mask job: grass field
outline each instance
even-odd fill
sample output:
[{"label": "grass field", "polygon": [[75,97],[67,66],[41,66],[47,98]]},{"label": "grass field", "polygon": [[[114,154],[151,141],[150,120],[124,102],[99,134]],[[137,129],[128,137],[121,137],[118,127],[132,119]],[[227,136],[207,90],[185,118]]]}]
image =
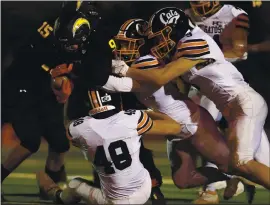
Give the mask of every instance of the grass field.
[{"label": "grass field", "polygon": [[[2,189],[8,202],[1,203],[3,204],[53,204],[49,201],[40,201],[38,197],[38,191],[35,178],[35,172],[44,168],[45,161],[47,153],[47,145],[43,144],[38,152],[29,159],[24,162],[18,169],[5,180],[2,186]],[[162,190],[168,200],[168,204],[187,204],[197,197],[198,193],[198,189],[178,190],[173,184],[170,177],[170,172],[169,163],[166,156],[166,149],[165,142],[159,141],[146,141],[145,143],[146,147],[154,150],[155,160],[156,164],[162,172],[164,183],[162,187]],[[66,161],[66,169],[69,176],[82,176],[91,179],[92,170],[91,165],[87,162],[76,148],[72,148],[70,152],[67,154]],[[270,192],[261,188],[257,188],[256,193],[257,191],[253,204],[270,204]],[[224,201],[222,198],[222,190],[219,192],[221,203],[226,204],[247,204],[246,198],[244,193],[228,201]],[[7,151],[4,147],[2,150],[2,160]]]}]

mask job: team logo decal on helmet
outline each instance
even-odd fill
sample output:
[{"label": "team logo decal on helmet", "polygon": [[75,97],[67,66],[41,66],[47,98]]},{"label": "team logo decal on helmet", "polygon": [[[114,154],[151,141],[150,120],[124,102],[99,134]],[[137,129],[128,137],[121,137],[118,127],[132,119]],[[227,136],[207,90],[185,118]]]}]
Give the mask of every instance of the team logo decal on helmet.
[{"label": "team logo decal on helmet", "polygon": [[165,25],[171,24],[175,22],[180,18],[180,14],[177,11],[171,10],[167,13],[161,13],[160,16],[160,21]]},{"label": "team logo decal on helmet", "polygon": [[90,31],[90,24],[88,20],[84,18],[79,18],[74,22],[72,30],[73,37],[74,37],[79,28],[83,25],[87,25]]},{"label": "team logo decal on helmet", "polygon": [[180,9],[175,7],[165,7],[154,13],[150,19],[149,22],[147,31],[148,39],[150,39],[152,47],[151,52],[155,57],[159,59],[170,58],[170,54],[174,52],[175,47],[179,40],[185,36],[188,32],[192,30],[195,26],[191,21],[189,17]]},{"label": "team logo decal on helmet", "polygon": [[111,93],[109,95],[106,91],[102,90],[89,90],[88,93],[89,100],[90,102],[90,106],[89,115],[93,116],[97,114],[112,110],[116,110],[118,111],[122,110],[122,102],[121,93]]}]

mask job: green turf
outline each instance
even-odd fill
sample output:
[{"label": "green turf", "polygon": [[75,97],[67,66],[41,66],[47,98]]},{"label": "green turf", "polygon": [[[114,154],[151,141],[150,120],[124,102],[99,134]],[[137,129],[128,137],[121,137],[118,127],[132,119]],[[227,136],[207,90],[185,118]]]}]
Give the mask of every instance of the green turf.
[{"label": "green turf", "polygon": [[[6,198],[9,202],[3,204],[15,204],[28,202],[32,204],[39,204],[41,203],[37,195],[38,191],[33,175],[36,171],[44,169],[47,152],[47,146],[42,144],[40,151],[27,160],[15,171],[16,177],[11,176],[5,180],[2,186]],[[67,154],[66,161],[66,168],[68,175],[87,175],[91,176],[92,170],[91,165],[87,162],[76,148],[72,148],[70,152]],[[165,196],[168,200],[168,204],[182,204],[189,203],[198,196],[198,189],[193,189],[179,190],[172,184],[166,183],[162,185],[162,190]],[[170,181],[170,169],[166,154],[166,147],[165,142],[159,141],[147,141],[145,144],[147,148],[150,148],[154,150],[155,160],[156,164],[161,171],[164,178],[167,182]],[[264,189],[258,189],[255,197],[254,204],[270,204],[270,193]],[[226,204],[230,203],[241,204],[247,204],[246,198],[244,193],[228,201],[222,200],[222,191],[219,192],[221,203]],[[31,174],[31,178],[22,176],[18,177],[19,172],[21,174]],[[2,160],[7,152],[2,149]],[[49,202],[43,201],[42,204],[52,204]]]}]

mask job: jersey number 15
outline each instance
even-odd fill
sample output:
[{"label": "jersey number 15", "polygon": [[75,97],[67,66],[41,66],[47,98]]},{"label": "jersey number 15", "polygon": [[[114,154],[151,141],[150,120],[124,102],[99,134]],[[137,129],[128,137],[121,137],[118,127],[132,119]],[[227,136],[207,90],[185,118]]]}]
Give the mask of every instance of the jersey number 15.
[{"label": "jersey number 15", "polygon": [[37,30],[43,38],[47,38],[53,30],[53,29],[47,22],[43,22],[42,26]]}]

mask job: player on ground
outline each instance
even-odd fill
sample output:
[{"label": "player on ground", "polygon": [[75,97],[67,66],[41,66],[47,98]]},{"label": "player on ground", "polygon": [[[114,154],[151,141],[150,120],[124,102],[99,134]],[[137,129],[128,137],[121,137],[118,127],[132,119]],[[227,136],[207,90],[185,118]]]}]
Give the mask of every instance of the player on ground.
[{"label": "player on ground", "polygon": [[[247,38],[249,26],[249,21],[247,13],[243,10],[227,4],[223,5],[218,1],[191,1],[190,4],[191,8],[186,10],[185,13],[206,33],[214,39],[221,49],[226,59],[231,62],[234,62],[247,59]],[[200,97],[200,105],[207,109],[216,121],[219,123],[222,118],[221,112],[217,109],[215,104],[205,96],[200,94],[197,90],[197,96]],[[215,188],[215,184],[210,184],[204,188],[206,189],[195,202],[199,204],[205,201],[214,203],[218,203],[218,195]],[[237,195],[243,192],[243,184],[237,182],[236,177],[228,182],[231,186],[225,189],[224,196],[226,198],[231,198],[234,193]],[[224,181],[222,187],[219,181],[219,188],[226,188],[226,182]],[[207,162],[205,166],[215,166],[214,164]],[[238,190],[236,187],[238,183]],[[237,25],[233,28],[231,27]]]},{"label": "player on ground", "polygon": [[79,147],[83,153],[85,158],[91,163],[99,175],[101,183],[101,188],[97,188],[85,180],[80,178],[75,178],[68,183],[68,188],[62,191],[49,177],[44,171],[37,174],[39,185],[48,195],[52,199],[57,203],[73,204],[82,200],[89,204],[142,204],[146,203],[150,196],[151,190],[151,179],[149,174],[142,164],[139,157],[140,153],[141,140],[141,136],[146,134],[155,137],[158,135],[162,136],[170,134],[177,135],[182,130],[181,125],[170,119],[163,120],[163,118],[152,120],[151,116],[158,117],[152,112],[148,113],[137,110],[122,111],[121,97],[119,93],[110,94],[102,90],[89,90],[89,96],[91,104],[91,108],[89,112],[90,116],[82,117],[72,122],[68,127],[68,135],[74,146]]},{"label": "player on ground", "polygon": [[[220,133],[218,131],[214,121],[206,111],[198,106],[185,96],[178,91],[177,87],[173,84],[169,83],[160,89],[145,83],[141,92],[135,92],[138,99],[147,107],[163,113],[167,115],[183,126],[180,139],[183,141],[179,141],[179,137],[171,139],[168,143],[168,156],[171,161],[172,171],[172,177],[176,185],[180,188],[187,188],[199,186],[210,181],[217,181],[221,179],[228,178],[217,172],[217,169],[211,168],[203,168],[195,169],[193,158],[192,158],[197,150],[202,156],[218,163],[226,170],[228,157],[225,153],[229,153]],[[155,57],[148,55],[141,57],[140,56],[144,49],[145,40],[144,29],[148,22],[141,19],[130,19],[122,25],[119,32],[114,38],[116,58],[123,60],[133,67],[144,70],[162,67]],[[186,146],[186,150],[182,148]],[[190,166],[185,165],[190,164]]]},{"label": "player on ground", "polygon": [[231,152],[231,165],[236,172],[270,190],[269,167],[269,142],[263,128],[267,112],[267,104],[261,96],[245,82],[241,74],[232,64],[226,61],[222,52],[212,38],[202,31],[198,26],[194,25],[189,17],[187,17],[183,11],[174,7],[166,7],[156,12],[151,18],[149,22],[149,39],[155,42],[150,51],[159,59],[166,63],[165,69],[154,69],[148,70],[128,69],[128,67],[123,67],[115,72],[126,75],[143,82],[151,82],[155,85],[162,86],[181,75],[184,80],[189,83],[198,86],[201,92],[214,102],[228,122],[229,126],[228,137],[228,142]]},{"label": "player on ground", "polygon": [[[112,55],[111,50],[113,46],[109,40],[111,36],[104,30],[102,20],[98,21],[99,25],[92,28],[91,25],[93,26],[97,23],[92,21],[88,16],[94,15],[99,19],[100,14],[95,10],[93,11],[88,8],[71,17],[70,19],[60,19],[61,21],[56,21],[54,33],[62,48],[69,48],[71,51],[69,56],[73,59],[78,59],[73,63],[73,67],[69,69],[66,64],[60,65],[50,71],[52,77],[63,76],[63,75],[71,78],[74,83],[74,92],[68,105],[68,110],[74,110],[75,112],[68,112],[73,120],[75,116],[82,116],[87,115],[89,109],[83,102],[89,103],[88,92],[89,89],[98,87],[102,87],[108,90],[128,92],[132,89],[137,89],[131,78],[121,78],[110,75],[111,71],[111,63]],[[155,166],[151,151],[141,146],[141,154],[144,156],[142,161],[144,165],[148,170],[153,180],[153,187],[151,195],[151,200],[160,200],[164,198],[162,193],[159,188],[162,183],[162,177],[160,171]],[[73,32],[76,22],[79,24],[78,31],[81,35],[74,39]],[[60,97],[65,93],[64,89],[59,91],[54,89],[54,93]],[[94,182],[98,185],[99,181],[97,176]],[[80,106],[81,111],[78,109],[78,104],[82,105]],[[84,6],[84,1],[80,7]],[[82,51],[84,55],[79,55]],[[84,39],[89,39],[89,41],[85,41]],[[98,60],[102,57],[102,61]],[[80,15],[81,12],[84,15]]]}]

